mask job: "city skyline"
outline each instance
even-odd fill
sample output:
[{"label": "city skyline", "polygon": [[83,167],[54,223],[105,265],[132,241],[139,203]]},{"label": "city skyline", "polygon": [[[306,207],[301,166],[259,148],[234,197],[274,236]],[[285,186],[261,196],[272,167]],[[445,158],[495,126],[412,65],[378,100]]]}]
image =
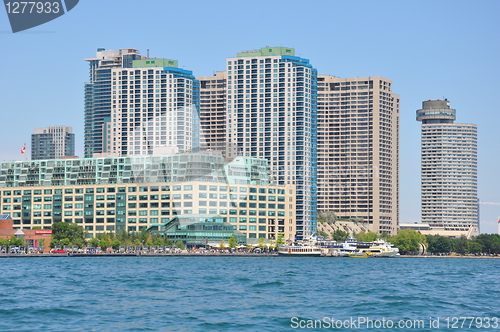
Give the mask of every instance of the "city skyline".
[{"label": "city skyline", "polygon": [[[248,49],[256,49],[265,45],[294,47],[300,56],[311,60],[318,72],[343,77],[383,76],[392,80],[395,92],[401,96],[401,149],[400,166],[401,222],[420,221],[420,126],[414,121],[414,112],[423,100],[447,97],[460,112],[457,122],[478,124],[478,184],[480,201],[500,202],[498,191],[499,177],[495,170],[499,158],[497,149],[487,137],[495,137],[498,114],[494,112],[495,80],[499,69],[497,57],[498,37],[491,34],[499,25],[494,15],[500,4],[492,1],[478,8],[473,2],[461,2],[459,6],[449,0],[438,3],[424,2],[417,4],[392,2],[380,3],[361,2],[361,7],[349,4],[319,1],[299,13],[280,2],[273,4],[258,2],[249,7],[238,5],[232,6],[231,11],[245,10],[269,23],[255,28],[251,33],[246,32],[248,19],[226,15],[226,20],[214,21],[212,17],[230,12],[222,2],[207,4],[194,2],[190,17],[199,23],[193,26],[209,25],[220,42],[207,38],[209,33],[189,26],[184,30],[165,34],[160,42],[146,32],[160,22],[166,30],[171,30],[184,19],[179,17],[163,23],[158,15],[144,8],[120,7],[105,4],[97,14],[88,4],[82,3],[68,15],[25,33],[9,34],[7,15],[0,19],[6,62],[21,66],[5,66],[2,84],[4,121],[13,128],[4,128],[1,139],[0,160],[19,160],[27,157],[18,153],[35,128],[58,124],[72,126],[76,137],[76,154],[83,157],[83,131],[82,120],[83,98],[82,83],[88,79],[88,67],[80,60],[97,48],[116,49],[124,46],[137,47],[144,55],[149,48],[151,56],[176,59],[197,76],[209,76],[225,68],[224,58]],[[121,28],[107,21],[115,16],[150,17],[143,28],[123,34]],[[494,205],[481,205],[481,231],[496,232],[499,207]],[[174,4],[172,10],[186,11],[192,7],[187,4]],[[95,26],[85,24],[89,16],[102,22]],[[327,42],[320,36],[328,36],[334,32],[337,38]],[[290,23],[303,18],[311,25]],[[349,12],[356,13],[356,21],[349,21]],[[423,16],[430,24],[420,25]]]}]

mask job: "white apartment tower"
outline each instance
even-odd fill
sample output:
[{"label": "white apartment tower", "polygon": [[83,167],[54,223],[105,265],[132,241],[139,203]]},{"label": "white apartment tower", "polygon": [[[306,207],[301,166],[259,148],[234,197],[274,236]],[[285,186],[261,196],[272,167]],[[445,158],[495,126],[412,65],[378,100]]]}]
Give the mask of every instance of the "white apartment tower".
[{"label": "white apartment tower", "polygon": [[[238,53],[236,57],[228,58],[226,62],[226,73],[218,73],[213,77],[200,77],[201,85],[201,112],[203,132],[210,148],[222,150],[224,156],[230,159],[240,156],[266,158],[269,162],[272,181],[279,185],[294,184],[297,192],[296,207],[296,225],[295,238],[300,240],[308,237],[314,233],[316,228],[316,171],[317,71],[310,65],[309,60],[295,56],[295,49],[283,47],[266,47],[261,49]],[[223,132],[225,141],[221,140]]]},{"label": "white apartment tower", "polygon": [[133,60],[130,68],[111,68],[111,116],[104,121],[104,152],[119,156],[193,152],[198,151],[200,146],[199,123],[199,85],[191,71],[178,68],[177,61],[171,59],[149,59]]},{"label": "white apartment tower", "polygon": [[424,100],[421,110],[417,110],[416,119],[422,122],[421,149],[421,191],[422,223],[427,223],[432,226],[436,226],[465,231],[472,227],[473,234],[479,234],[479,212],[477,188],[477,126],[473,124],[460,124],[454,123],[456,116],[456,110],[450,108],[450,102],[446,100]]},{"label": "white apartment tower", "polygon": [[377,233],[397,234],[399,220],[399,95],[392,93],[392,80],[378,76],[351,78],[343,78],[327,75],[318,75],[318,211],[334,211],[339,218],[354,218],[364,221],[370,230]]}]

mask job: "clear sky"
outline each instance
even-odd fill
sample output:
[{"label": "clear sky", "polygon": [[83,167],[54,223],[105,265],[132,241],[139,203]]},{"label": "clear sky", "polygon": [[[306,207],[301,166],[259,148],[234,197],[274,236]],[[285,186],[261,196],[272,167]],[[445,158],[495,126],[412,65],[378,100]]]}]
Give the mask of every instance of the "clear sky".
[{"label": "clear sky", "polygon": [[[144,54],[150,49],[150,56],[177,59],[180,67],[190,70],[197,76],[210,75],[225,68],[225,59],[241,51],[270,46],[283,46],[296,48],[296,55],[309,59],[319,73],[345,77],[383,76],[393,80],[393,91],[401,96],[400,141],[401,154],[400,165],[401,190],[400,222],[420,221],[420,123],[415,120],[415,112],[424,100],[447,98],[457,113],[457,122],[478,124],[479,140],[479,196],[481,201],[500,203],[499,147],[500,141],[497,137],[500,121],[498,102],[500,79],[500,0],[407,1],[265,0],[240,1],[96,0],[80,0],[79,4],[70,12],[52,21],[24,32],[12,34],[5,10],[0,10],[0,111],[1,117],[0,144],[0,161],[25,159],[19,152],[26,141],[29,159],[31,134],[34,128],[62,125],[72,126],[76,135],[76,154],[83,156],[83,85],[88,79],[88,64],[83,59],[95,56],[96,49],[137,48]],[[500,206],[482,204],[481,209],[481,232],[496,233]]]}]

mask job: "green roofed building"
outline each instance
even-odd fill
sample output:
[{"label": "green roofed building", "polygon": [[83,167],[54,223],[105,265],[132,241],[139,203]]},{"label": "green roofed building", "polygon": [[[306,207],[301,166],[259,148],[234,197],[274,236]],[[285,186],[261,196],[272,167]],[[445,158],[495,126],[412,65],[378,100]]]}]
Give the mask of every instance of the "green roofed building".
[{"label": "green roofed building", "polygon": [[222,243],[228,243],[233,234],[238,244],[247,244],[247,239],[246,234],[236,229],[235,225],[228,222],[229,217],[219,215],[215,216],[211,215],[180,215],[172,218],[166,224],[158,226],[152,226],[148,231],[165,236],[175,241],[182,241],[189,246],[218,246]]}]

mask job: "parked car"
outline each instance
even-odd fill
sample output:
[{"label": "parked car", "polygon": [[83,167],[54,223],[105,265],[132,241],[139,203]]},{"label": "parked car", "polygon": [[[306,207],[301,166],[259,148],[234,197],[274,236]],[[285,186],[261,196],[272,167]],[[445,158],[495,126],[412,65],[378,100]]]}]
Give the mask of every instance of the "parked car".
[{"label": "parked car", "polygon": [[68,252],[66,250],[58,249],[53,249],[49,252],[51,253],[58,254],[63,254]]}]

